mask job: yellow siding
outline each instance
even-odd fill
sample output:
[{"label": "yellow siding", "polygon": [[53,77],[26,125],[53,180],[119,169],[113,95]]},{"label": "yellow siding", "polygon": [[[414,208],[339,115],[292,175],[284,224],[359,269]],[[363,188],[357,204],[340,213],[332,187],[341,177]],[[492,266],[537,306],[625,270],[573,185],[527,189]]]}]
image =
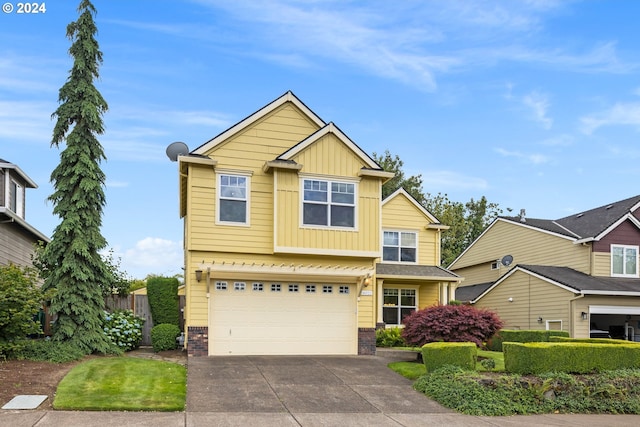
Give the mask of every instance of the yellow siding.
[{"label": "yellow siding", "polygon": [[[546,320],[562,320],[563,330],[571,332],[571,322],[569,311],[570,307],[569,300],[574,297],[573,293],[519,271],[508,278],[478,301],[475,307],[490,309],[496,312],[504,322],[507,329],[546,330]],[[543,319],[543,323],[538,323],[539,316]],[[513,301],[509,302],[510,297]]]},{"label": "yellow siding", "polygon": [[[565,266],[589,274],[590,270],[590,246],[576,245],[570,240],[546,233],[498,220],[492,227],[450,268],[456,273],[466,278],[462,285],[487,282],[495,272],[491,273],[490,263],[500,259],[506,255],[513,255],[512,267],[519,263],[524,264],[559,266]],[[469,269],[465,267],[475,266],[479,264],[486,265],[486,270]],[[508,271],[502,266],[500,273],[501,275]]]},{"label": "yellow siding", "polygon": [[593,252],[592,256],[592,260],[593,270],[591,274],[594,276],[609,277],[611,276],[611,254],[602,252]]},{"label": "yellow siding", "polygon": [[[581,312],[589,313],[589,305],[613,306],[640,307],[640,298],[634,297],[621,297],[599,296],[588,296],[574,300],[574,316],[575,322],[574,337],[579,338],[588,338],[589,336],[591,317],[586,320],[581,319]],[[639,334],[638,321],[636,315],[629,320],[629,324],[635,328],[635,334]],[[602,328],[601,324],[596,326]]]},{"label": "yellow siding", "polygon": [[317,174],[341,177],[356,177],[363,166],[365,166],[361,159],[349,148],[342,143],[334,134],[329,133],[321,138],[301,152],[293,159],[303,166],[302,172],[306,174]]},{"label": "yellow siding", "polygon": [[262,169],[265,162],[273,159],[317,130],[317,126],[310,121],[296,108],[290,104],[286,104],[231,138],[207,154],[218,162],[215,170],[232,171],[239,171],[250,174],[250,209],[249,226],[216,225],[216,174],[212,166],[190,165],[189,172],[188,219],[189,223],[187,249],[192,250],[207,250],[214,247],[218,250],[228,252],[273,253],[273,175],[264,173]]},{"label": "yellow siding", "polygon": [[439,283],[428,283],[420,286],[419,291],[419,309],[421,309],[439,304]]},{"label": "yellow siding", "polygon": [[418,232],[418,263],[426,265],[440,265],[439,252],[439,234],[437,230],[427,230],[425,228],[430,222],[419,209],[403,195],[399,195],[385,203],[382,209],[382,228],[385,230],[414,231]]},{"label": "yellow siding", "polygon": [[357,222],[355,230],[301,227],[300,213],[302,206],[300,191],[301,181],[296,172],[277,171],[276,175],[277,179],[276,231],[277,235],[276,246],[280,247],[331,251],[332,250],[362,252],[380,252],[380,229],[379,225],[380,199],[380,181],[376,179],[363,179],[357,185]]}]

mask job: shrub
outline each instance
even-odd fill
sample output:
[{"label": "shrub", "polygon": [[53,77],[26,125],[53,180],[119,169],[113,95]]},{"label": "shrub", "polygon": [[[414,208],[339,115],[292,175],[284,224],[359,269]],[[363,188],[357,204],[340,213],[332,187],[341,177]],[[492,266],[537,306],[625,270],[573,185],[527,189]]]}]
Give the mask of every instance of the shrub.
[{"label": "shrub", "polygon": [[153,322],[155,325],[166,324],[172,324],[179,327],[179,320],[180,312],[179,307],[178,286],[179,284],[177,278],[157,277],[152,277],[147,280],[147,292],[149,304]]},{"label": "shrub", "polygon": [[436,342],[425,344],[422,348],[422,358],[427,372],[431,372],[446,365],[451,365],[460,367],[464,369],[471,370],[475,369],[477,357],[477,346],[473,343],[468,343],[456,342],[454,343]]},{"label": "shrub", "polygon": [[587,373],[628,368],[640,368],[640,346],[634,343],[614,345],[610,344],[576,343],[550,343],[546,342],[524,343],[504,342],[504,349],[505,371],[521,374],[536,374],[548,372]]},{"label": "shrub", "polygon": [[86,354],[83,350],[70,342],[55,341],[48,339],[25,339],[14,342],[11,351],[6,355],[11,359],[41,361],[46,361],[56,363],[63,363],[82,359]]},{"label": "shrub", "polygon": [[142,328],[144,324],[144,319],[138,317],[130,310],[115,310],[111,313],[104,311],[104,331],[111,341],[123,351],[129,351],[138,347],[142,339]]},{"label": "shrub", "polygon": [[492,351],[502,351],[502,342],[517,342],[521,343],[534,342],[548,342],[552,340],[552,337],[562,337],[569,338],[569,333],[565,331],[541,330],[508,330],[501,330],[490,339],[487,344],[487,348]]},{"label": "shrub", "polygon": [[502,322],[494,312],[488,310],[480,309],[467,305],[438,305],[414,312],[403,319],[404,329],[401,335],[409,345],[422,346],[427,343],[440,341],[449,342],[473,342],[479,347],[502,327]]},{"label": "shrub", "polygon": [[151,328],[151,339],[154,352],[177,349],[177,343],[176,338],[180,335],[180,331],[178,327],[172,324],[160,324]]},{"label": "shrub", "polygon": [[389,328],[387,329],[384,328],[376,330],[376,347],[401,347],[407,345],[401,335],[401,328]]},{"label": "shrub", "polygon": [[41,290],[37,287],[37,276],[35,270],[31,268],[23,268],[13,265],[0,266],[0,354],[8,347],[10,342],[22,339],[31,334],[42,334],[41,325],[34,318],[42,307],[43,297]]}]

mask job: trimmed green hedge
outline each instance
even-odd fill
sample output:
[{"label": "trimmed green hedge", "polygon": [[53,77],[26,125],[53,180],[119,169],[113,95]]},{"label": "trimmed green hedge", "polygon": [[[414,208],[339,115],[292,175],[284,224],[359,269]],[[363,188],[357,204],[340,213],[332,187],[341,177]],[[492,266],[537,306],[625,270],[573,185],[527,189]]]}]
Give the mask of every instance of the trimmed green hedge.
[{"label": "trimmed green hedge", "polygon": [[640,345],[640,342],[628,341],[619,339],[603,338],[572,338],[556,336],[549,337],[549,342],[578,342],[583,343],[606,344],[610,344],[617,345],[621,344]]},{"label": "trimmed green hedge", "polygon": [[179,327],[179,319],[180,313],[178,291],[179,282],[176,278],[158,277],[154,277],[147,280],[147,292],[150,309],[154,325],[167,324],[172,324]]},{"label": "trimmed green hedge", "polygon": [[552,343],[541,342],[533,343],[526,343],[504,342],[503,348],[506,371],[519,374],[539,374],[548,372],[583,373],[588,373],[629,368],[640,368],[640,346],[635,343],[614,345],[610,344],[578,343],[569,342],[565,343],[556,342]]},{"label": "trimmed green hedge", "polygon": [[151,330],[151,339],[154,352],[170,350],[176,349],[178,345],[176,339],[180,335],[180,331],[178,327],[172,324],[161,324],[153,327]]},{"label": "trimmed green hedge", "polygon": [[503,351],[502,346],[503,342],[516,342],[520,343],[537,342],[550,342],[550,337],[554,336],[569,337],[569,333],[565,331],[539,330],[505,330],[500,331],[490,339],[487,344],[487,348],[492,351]]},{"label": "trimmed green hedge", "polygon": [[448,365],[458,366],[464,369],[472,370],[475,369],[477,358],[477,347],[474,343],[466,342],[433,342],[424,345],[422,348],[422,358],[427,372],[431,372],[443,366]]}]

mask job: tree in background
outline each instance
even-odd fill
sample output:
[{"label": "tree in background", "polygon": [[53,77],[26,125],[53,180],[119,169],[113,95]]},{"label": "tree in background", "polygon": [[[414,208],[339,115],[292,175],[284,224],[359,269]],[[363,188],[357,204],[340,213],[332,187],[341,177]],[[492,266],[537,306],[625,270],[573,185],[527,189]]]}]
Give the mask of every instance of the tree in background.
[{"label": "tree in background", "polygon": [[441,251],[441,265],[448,266],[465,248],[469,246],[502,211],[497,203],[490,203],[483,195],[477,202],[472,198],[469,202],[465,203],[450,201],[447,194],[439,193],[435,196],[429,193],[423,193],[423,183],[421,175],[406,176],[403,170],[403,162],[398,155],[392,155],[387,149],[383,155],[373,154],[374,160],[386,171],[395,173],[395,177],[384,184],[382,190],[383,199],[401,187],[403,188],[442,223],[451,227],[442,234]]},{"label": "tree in background", "polygon": [[67,36],[72,42],[69,52],[74,61],[67,80],[59,92],[59,106],[52,116],[57,118],[51,144],[58,148],[66,140],[66,148],[60,153],[60,162],[50,176],[55,192],[48,198],[54,205],[53,212],[62,219],[54,231],[51,242],[44,248],[42,262],[46,267],[44,289],[57,289],[51,301],[51,310],[58,315],[54,328],[54,340],[72,342],[85,352],[108,352],[112,350],[111,343],[102,330],[102,317],[104,305],[102,290],[109,287],[110,271],[98,251],[106,247],[106,240],[101,234],[102,214],[106,201],[104,191],[105,176],[100,167],[100,162],[106,159],[103,149],[96,136],[104,132],[102,116],[109,106],[92,82],[99,77],[98,69],[102,61],[102,53],[95,38],[97,28],[94,22],[95,8],[89,0],[82,0],[78,6],[79,19],[67,25]]}]

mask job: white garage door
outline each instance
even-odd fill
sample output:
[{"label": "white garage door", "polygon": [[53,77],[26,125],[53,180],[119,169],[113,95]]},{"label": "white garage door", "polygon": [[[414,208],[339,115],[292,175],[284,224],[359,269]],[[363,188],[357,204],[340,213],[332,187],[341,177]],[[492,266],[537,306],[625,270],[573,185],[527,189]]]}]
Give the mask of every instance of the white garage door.
[{"label": "white garage door", "polygon": [[339,285],[238,282],[214,282],[210,300],[209,355],[290,355],[313,354],[357,354],[356,294],[355,286]]}]

